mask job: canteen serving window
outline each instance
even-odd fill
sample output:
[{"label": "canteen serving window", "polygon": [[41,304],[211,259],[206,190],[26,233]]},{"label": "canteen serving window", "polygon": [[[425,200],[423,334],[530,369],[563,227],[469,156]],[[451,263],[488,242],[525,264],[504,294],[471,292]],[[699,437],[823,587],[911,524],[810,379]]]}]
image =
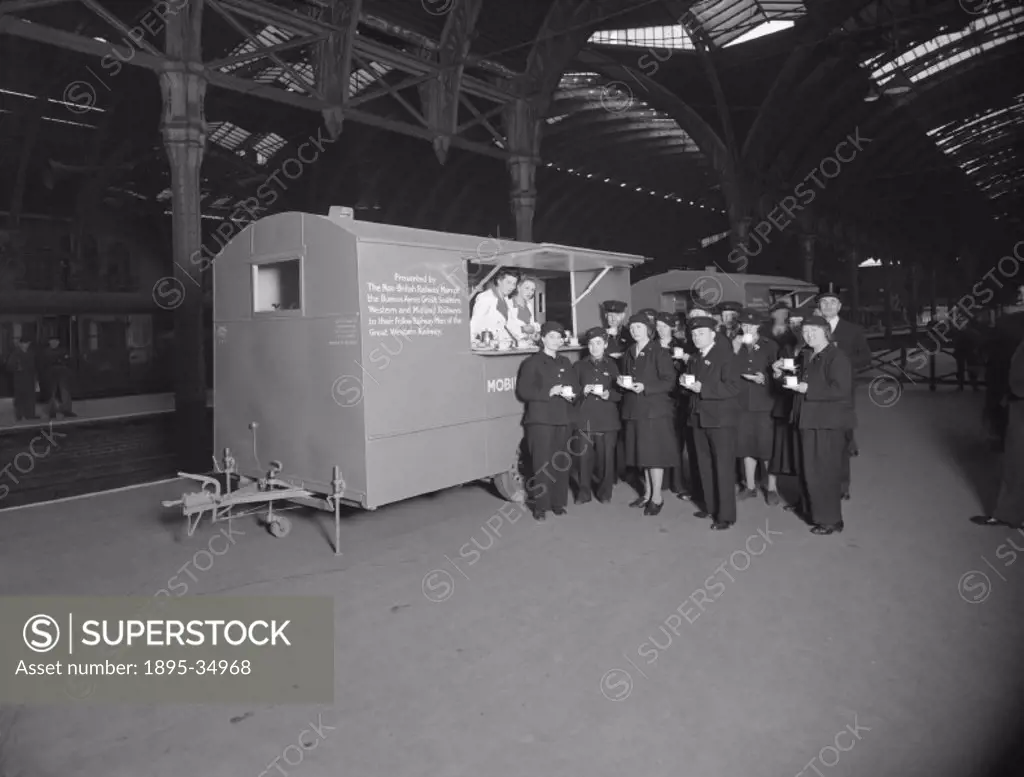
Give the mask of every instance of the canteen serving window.
[{"label": "canteen serving window", "polygon": [[[538,324],[548,321],[557,321],[569,332],[580,335],[579,305],[586,299],[608,273],[614,269],[629,269],[643,261],[638,258],[628,258],[620,254],[572,248],[548,244],[542,244],[498,254],[483,260],[469,260],[467,269],[472,299],[470,320],[477,294],[486,288],[502,269],[512,270],[521,278],[528,276],[538,279],[538,287],[534,302],[534,316]],[[481,350],[480,354],[487,355],[487,350]]]},{"label": "canteen serving window", "polygon": [[252,297],[254,314],[280,314],[289,311],[296,314],[301,314],[302,306],[302,262],[300,258],[268,261],[252,264]]}]

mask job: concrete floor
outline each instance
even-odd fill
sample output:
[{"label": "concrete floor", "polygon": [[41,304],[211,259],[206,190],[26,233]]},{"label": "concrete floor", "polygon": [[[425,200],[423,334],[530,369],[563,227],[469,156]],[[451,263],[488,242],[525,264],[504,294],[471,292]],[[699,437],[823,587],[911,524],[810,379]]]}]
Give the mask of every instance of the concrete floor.
[{"label": "concrete floor", "polygon": [[[985,758],[1019,720],[1021,613],[1024,565],[995,557],[1012,533],[967,524],[997,473],[980,430],[981,395],[908,389],[897,401],[872,402],[863,388],[859,400],[861,457],[854,460],[854,500],[845,507],[846,533],[815,537],[793,516],[762,504],[742,503],[737,529],[716,534],[671,495],[661,516],[647,517],[625,506],[632,495],[620,486],[612,506],[589,505],[542,525],[525,516],[489,540],[484,526],[503,504],[482,486],[454,489],[345,520],[342,558],[335,559],[319,526],[300,519],[288,538],[277,541],[248,521],[238,523],[245,536],[191,587],[196,594],[331,595],[336,598],[336,700],[333,706],[73,706],[2,711],[0,775],[11,777],[161,777],[279,774],[271,764],[317,720],[334,728],[294,766],[278,760],[284,774],[407,777],[669,775],[720,777],[805,774],[952,777],[988,774]],[[160,519],[159,501],[181,495],[179,482],[1,513],[0,588],[5,595],[151,595],[207,544],[210,528],[179,542],[176,523]],[[702,613],[686,599],[703,587],[711,596]],[[475,540],[484,550],[468,559],[459,550]],[[651,639],[662,647],[652,662]],[[769,528],[771,544],[757,538]]]}]

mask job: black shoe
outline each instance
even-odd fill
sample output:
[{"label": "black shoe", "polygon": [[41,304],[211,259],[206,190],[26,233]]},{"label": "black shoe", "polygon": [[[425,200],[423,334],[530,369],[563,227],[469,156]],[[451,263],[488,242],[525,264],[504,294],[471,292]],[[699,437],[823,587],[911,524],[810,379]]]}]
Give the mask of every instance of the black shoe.
[{"label": "black shoe", "polygon": [[634,500],[634,501],[629,504],[630,507],[635,508],[645,507],[649,501],[645,498],[641,497]]},{"label": "black shoe", "polygon": [[719,531],[726,530],[732,528],[733,524],[716,520],[714,520],[710,527],[713,530]]},{"label": "black shoe", "polygon": [[567,514],[567,509],[563,507],[564,508],[557,508],[553,510],[554,515],[559,516],[563,516]]},{"label": "black shoe", "polygon": [[1016,528],[1022,528],[1013,524],[999,520],[991,516],[983,516],[975,516],[969,519],[971,522],[977,525]]},{"label": "black shoe", "polygon": [[842,532],[844,528],[844,524],[840,523],[834,526],[815,525],[810,529],[811,533],[824,536]]},{"label": "black shoe", "polygon": [[644,510],[645,515],[655,516],[659,514],[664,506],[664,502],[656,503],[652,502],[648,502]]},{"label": "black shoe", "polygon": [[737,501],[745,501],[757,497],[758,493],[756,489],[741,488],[737,495]]},{"label": "black shoe", "polygon": [[586,496],[584,497],[577,497],[575,500],[575,504],[580,505],[588,503],[592,501],[592,496]]},{"label": "black shoe", "polygon": [[704,510],[699,510],[694,513],[694,517],[702,519],[706,519],[707,518],[712,517],[710,513]]},{"label": "black shoe", "polygon": [[533,516],[536,521],[541,522],[546,521],[547,517],[546,511],[540,510],[533,511]]},{"label": "black shoe", "polygon": [[851,497],[849,491],[843,493],[841,497],[843,501],[850,501]]},{"label": "black shoe", "polygon": [[608,504],[612,501],[610,500],[612,499],[608,498],[597,497],[597,501],[601,504]]},{"label": "black shoe", "polygon": [[781,502],[781,498],[777,491],[765,491],[765,501],[767,505],[772,506],[778,506]]},{"label": "black shoe", "polygon": [[674,492],[676,497],[681,500],[687,501],[691,501],[692,499],[691,495],[683,490],[678,492]]}]

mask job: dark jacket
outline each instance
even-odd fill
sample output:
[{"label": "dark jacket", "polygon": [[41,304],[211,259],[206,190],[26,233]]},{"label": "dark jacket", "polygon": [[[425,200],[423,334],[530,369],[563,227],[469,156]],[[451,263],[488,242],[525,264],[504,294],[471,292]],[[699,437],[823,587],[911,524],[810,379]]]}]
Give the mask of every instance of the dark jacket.
[{"label": "dark jacket", "polygon": [[730,344],[723,342],[716,342],[706,356],[698,355],[688,363],[688,371],[702,384],[699,395],[687,390],[690,395],[688,425],[703,428],[719,428],[736,426],[739,408],[738,397],[740,390],[737,360]]},{"label": "dark jacket", "polygon": [[808,349],[802,352],[797,375],[799,381],[807,383],[808,387],[806,394],[794,392],[792,421],[800,429],[854,429],[852,399],[853,369],[849,358],[835,343],[831,343],[816,356]]},{"label": "dark jacket", "polygon": [[29,386],[34,387],[37,375],[36,368],[36,359],[31,351],[23,352],[17,348],[8,358],[5,367],[12,376],[13,383],[22,388]]},{"label": "dark jacket", "polygon": [[[775,340],[762,337],[752,346],[743,345],[736,354],[736,370],[740,383],[740,392],[738,396],[738,403],[741,410],[752,412],[769,412],[773,409],[777,387],[773,379],[772,365],[777,359],[779,350]],[[766,382],[760,385],[742,377],[745,374],[763,374]]]},{"label": "dark jacket", "polygon": [[632,342],[626,327],[621,327],[616,335],[608,334],[608,341],[606,350],[606,354],[614,360],[620,365],[625,354]]},{"label": "dark jacket", "polygon": [[[794,398],[798,393],[784,388],[781,384],[786,375],[794,375],[799,374],[783,371],[781,380],[775,383],[774,398],[772,413],[773,418],[790,421],[792,417]],[[791,358],[796,360],[796,364],[800,364],[803,352],[809,351],[809,347],[801,341],[797,341],[796,337],[792,336],[780,347],[777,359]]]},{"label": "dark jacket", "polygon": [[867,368],[871,365],[872,353],[864,329],[856,323],[840,319],[832,335],[832,340],[847,356],[855,373]]},{"label": "dark jacket", "polygon": [[1018,346],[1014,354],[1010,365],[1009,376],[1009,399],[1012,401],[1024,401],[1024,340]]},{"label": "dark jacket", "polygon": [[556,426],[567,426],[573,423],[575,415],[573,405],[561,396],[550,396],[550,390],[557,385],[571,386],[578,398],[581,392],[572,365],[565,356],[549,357],[543,350],[528,357],[521,366],[517,384],[517,391],[526,406],[522,425],[538,424]]},{"label": "dark jacket", "polygon": [[669,352],[662,348],[652,339],[637,356],[635,344],[631,346],[624,357],[621,374],[632,376],[634,383],[643,383],[644,391],[639,394],[633,391],[623,391],[622,420],[634,420],[658,418],[672,418],[674,413],[672,395],[677,379],[677,374]]},{"label": "dark jacket", "polygon": [[[576,420],[580,429],[591,432],[617,431],[621,427],[619,407],[622,396],[616,381],[620,373],[614,360],[606,356],[598,362],[589,357],[580,360],[573,366],[580,396],[576,404]],[[593,395],[583,396],[584,386],[598,384],[609,391],[608,401]]]}]

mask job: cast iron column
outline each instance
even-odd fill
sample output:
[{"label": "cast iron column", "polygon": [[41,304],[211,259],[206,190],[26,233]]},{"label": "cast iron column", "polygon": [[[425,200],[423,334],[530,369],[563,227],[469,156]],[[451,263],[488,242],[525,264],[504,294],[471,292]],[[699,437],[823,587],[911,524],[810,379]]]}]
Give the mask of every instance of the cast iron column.
[{"label": "cast iron column", "polygon": [[506,106],[506,123],[507,135],[512,156],[508,164],[511,177],[511,203],[516,225],[516,240],[528,242],[533,242],[533,224],[537,201],[536,180],[536,170],[539,159],[540,131],[540,121],[536,118],[533,106],[525,99],[519,99]]},{"label": "cast iron column", "polygon": [[[207,448],[210,430],[207,412],[203,321],[204,297],[197,278],[200,266],[191,260],[201,249],[200,173],[206,140],[204,105],[206,80],[201,61],[168,62],[160,76],[163,98],[162,134],[170,163],[173,223],[174,284],[182,298],[175,310],[175,407],[180,467],[186,471],[205,471],[209,469],[211,450]],[[173,28],[169,25],[168,36],[170,42]]]},{"label": "cast iron column", "polygon": [[814,282],[815,235],[811,234],[801,234],[799,237],[800,251],[804,280],[810,283]]}]

